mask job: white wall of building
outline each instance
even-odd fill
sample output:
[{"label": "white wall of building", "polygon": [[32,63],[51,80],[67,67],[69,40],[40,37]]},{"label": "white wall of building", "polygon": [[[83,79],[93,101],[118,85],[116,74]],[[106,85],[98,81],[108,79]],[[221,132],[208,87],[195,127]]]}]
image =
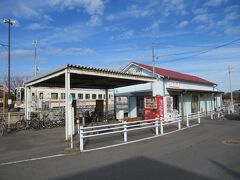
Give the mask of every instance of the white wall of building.
[{"label": "white wall of building", "polygon": [[[153,96],[158,95],[166,97],[170,95],[167,89],[167,88],[178,89],[194,90],[207,91],[215,91],[214,87],[215,86],[198,83],[189,82],[178,80],[174,80],[164,79],[160,76],[159,75],[155,75],[155,77],[157,77],[156,81],[153,83],[149,83],[138,85],[124,87],[115,89],[115,94],[118,96],[124,95],[126,96],[134,96],[135,93],[140,92],[152,92]],[[207,111],[215,110],[214,109],[214,99],[213,94],[209,94],[205,97],[204,93],[194,93],[197,94],[201,94],[200,97],[200,111],[205,112],[206,110],[206,105],[207,107]],[[129,73],[135,74],[152,76],[152,72],[143,68],[139,68],[138,66],[132,64],[125,69],[124,72]],[[191,95],[189,94],[185,94],[183,95],[184,103],[183,102],[184,110],[184,115],[192,113],[191,110]],[[132,105],[134,105],[134,101],[136,100],[132,97],[131,97],[129,102],[131,103],[129,109],[130,107],[130,113],[131,117],[136,114],[134,109],[132,109]],[[217,94],[216,101],[217,106],[220,106],[221,102],[221,98]],[[179,95],[179,114],[181,114],[181,99]],[[166,102],[164,102],[164,113],[166,113]]]}]

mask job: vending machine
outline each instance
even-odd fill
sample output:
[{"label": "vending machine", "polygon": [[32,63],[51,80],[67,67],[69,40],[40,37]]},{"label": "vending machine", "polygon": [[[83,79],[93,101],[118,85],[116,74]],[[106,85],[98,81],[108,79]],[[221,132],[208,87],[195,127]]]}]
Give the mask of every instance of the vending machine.
[{"label": "vending machine", "polygon": [[144,99],[144,118],[145,120],[149,119],[153,119],[162,117],[163,119],[164,115],[164,111],[163,96],[145,96]]}]

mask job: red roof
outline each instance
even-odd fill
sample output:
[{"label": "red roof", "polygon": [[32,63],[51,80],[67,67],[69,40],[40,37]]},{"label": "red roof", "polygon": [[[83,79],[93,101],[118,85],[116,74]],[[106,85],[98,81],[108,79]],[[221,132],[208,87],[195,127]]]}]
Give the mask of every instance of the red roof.
[{"label": "red roof", "polygon": [[[196,76],[185,74],[174,71],[169,70],[157,67],[155,67],[155,73],[156,73],[162,76],[166,77],[170,79],[179,80],[188,81],[198,83],[210,85],[217,85],[214,83],[209,81]],[[153,71],[153,67],[148,65],[142,64],[136,62],[132,62],[132,63],[137,65],[150,71]]]}]

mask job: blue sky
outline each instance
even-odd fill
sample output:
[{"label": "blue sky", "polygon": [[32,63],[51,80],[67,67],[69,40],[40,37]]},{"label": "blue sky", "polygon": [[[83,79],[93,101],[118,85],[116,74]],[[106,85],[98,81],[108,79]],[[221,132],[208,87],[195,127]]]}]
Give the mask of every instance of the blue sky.
[{"label": "blue sky", "polygon": [[[232,41],[240,38],[240,0],[210,0],[206,1],[192,0],[123,0],[119,1],[107,0],[7,0],[1,0],[0,7],[0,18],[10,18],[15,19],[17,23],[11,28],[12,56],[12,73],[18,75],[33,75],[33,66],[34,54],[32,42],[36,38],[39,42],[37,49],[40,73],[44,73],[62,66],[68,63],[75,64],[120,70],[131,61],[136,61],[147,64],[152,64],[151,57],[151,46],[154,44],[157,58],[156,63],[157,66],[199,76],[212,81],[218,84],[220,89],[225,91],[229,91],[227,67],[230,65],[233,68],[232,73],[233,89],[240,89],[240,40],[234,42],[227,46],[213,50],[203,54],[197,55],[197,53]],[[7,68],[7,51],[5,47],[0,47],[0,65],[1,79],[6,72]],[[0,43],[7,44],[7,26],[2,23],[0,25]]]}]

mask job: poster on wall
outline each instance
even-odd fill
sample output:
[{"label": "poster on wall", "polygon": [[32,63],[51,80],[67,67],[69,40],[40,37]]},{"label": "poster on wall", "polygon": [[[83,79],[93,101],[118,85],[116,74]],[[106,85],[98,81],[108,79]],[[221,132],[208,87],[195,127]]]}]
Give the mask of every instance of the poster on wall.
[{"label": "poster on wall", "polygon": [[167,97],[167,113],[169,113],[167,114],[172,113],[173,109],[173,97]]}]

